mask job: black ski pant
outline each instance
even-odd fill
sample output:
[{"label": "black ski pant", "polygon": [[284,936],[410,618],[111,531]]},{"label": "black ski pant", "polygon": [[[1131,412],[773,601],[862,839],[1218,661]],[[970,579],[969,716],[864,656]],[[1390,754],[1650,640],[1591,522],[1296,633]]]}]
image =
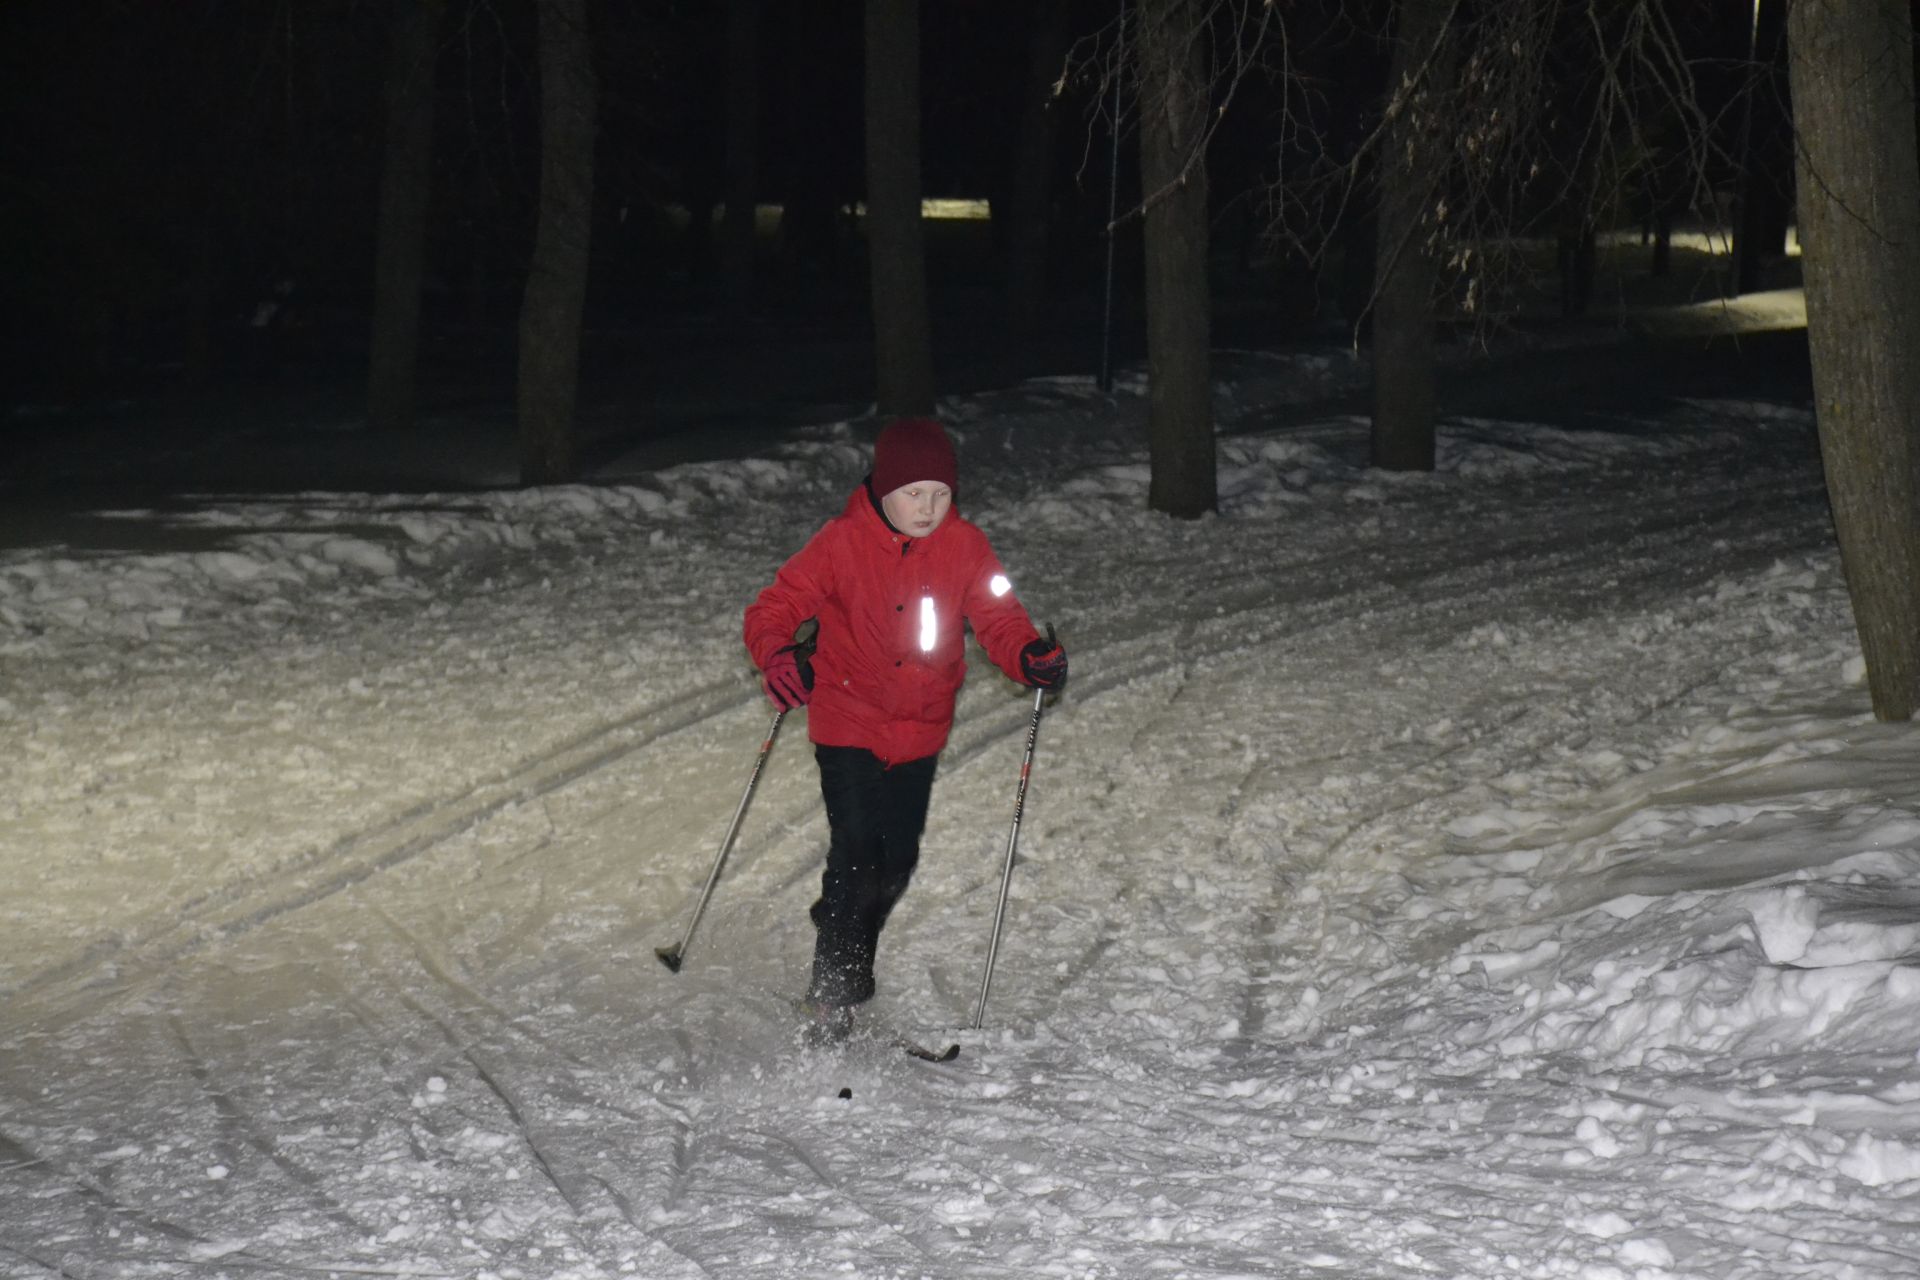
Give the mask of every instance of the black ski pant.
[{"label": "black ski pant", "polygon": [[878,939],[890,912],[906,890],[917,863],[937,760],[935,755],[886,767],[872,752],[858,748],[815,746],[831,838],[819,898],[810,910],[817,934],[809,995],[820,1002],[848,1005],[869,1001],[875,992],[874,963]]}]

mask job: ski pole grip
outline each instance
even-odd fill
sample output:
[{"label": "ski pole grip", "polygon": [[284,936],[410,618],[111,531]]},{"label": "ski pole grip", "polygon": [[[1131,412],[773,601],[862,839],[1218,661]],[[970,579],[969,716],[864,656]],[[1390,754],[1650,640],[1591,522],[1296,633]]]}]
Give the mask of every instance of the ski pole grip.
[{"label": "ski pole grip", "polygon": [[797,627],[794,635],[795,647],[794,651],[796,662],[805,663],[813,656],[816,650],[819,626],[817,618],[808,618]]}]

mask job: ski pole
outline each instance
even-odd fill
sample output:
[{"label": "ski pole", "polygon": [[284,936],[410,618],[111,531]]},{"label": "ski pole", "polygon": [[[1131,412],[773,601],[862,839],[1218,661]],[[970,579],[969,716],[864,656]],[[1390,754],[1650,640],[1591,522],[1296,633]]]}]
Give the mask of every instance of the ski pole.
[{"label": "ski pole", "polygon": [[1029,723],[1002,878],[978,1000],[971,1026],[976,1030],[982,1027],[1007,906],[1020,826],[1046,689],[1036,687],[1031,719]]},{"label": "ski pole", "polygon": [[[671,947],[656,949],[656,956],[669,971],[678,973],[682,967],[685,950],[689,946],[714,890],[729,852],[737,835],[788,708],[782,708],[773,716],[738,805],[722,840],[703,888],[696,902],[682,939]],[[804,663],[814,652],[818,624],[809,618],[796,633],[797,659]]]}]

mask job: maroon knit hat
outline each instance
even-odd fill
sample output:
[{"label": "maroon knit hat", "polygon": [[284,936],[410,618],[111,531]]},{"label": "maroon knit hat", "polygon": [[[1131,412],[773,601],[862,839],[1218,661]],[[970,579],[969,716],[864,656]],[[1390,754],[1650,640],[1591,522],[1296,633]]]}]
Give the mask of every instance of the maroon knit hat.
[{"label": "maroon knit hat", "polygon": [[957,490],[957,464],[953,445],[939,422],[925,418],[902,418],[891,422],[880,434],[876,443],[871,482],[874,495],[881,497],[915,481],[935,481]]}]

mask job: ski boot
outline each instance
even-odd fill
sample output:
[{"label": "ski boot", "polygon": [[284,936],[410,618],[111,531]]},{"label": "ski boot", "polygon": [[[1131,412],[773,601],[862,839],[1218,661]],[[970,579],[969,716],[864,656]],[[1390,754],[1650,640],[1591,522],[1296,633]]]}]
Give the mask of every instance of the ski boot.
[{"label": "ski boot", "polygon": [[855,1028],[855,1006],[834,1004],[809,996],[799,1002],[798,1009],[802,1020],[801,1031],[801,1042],[808,1047],[819,1048],[842,1044],[852,1036]]}]

